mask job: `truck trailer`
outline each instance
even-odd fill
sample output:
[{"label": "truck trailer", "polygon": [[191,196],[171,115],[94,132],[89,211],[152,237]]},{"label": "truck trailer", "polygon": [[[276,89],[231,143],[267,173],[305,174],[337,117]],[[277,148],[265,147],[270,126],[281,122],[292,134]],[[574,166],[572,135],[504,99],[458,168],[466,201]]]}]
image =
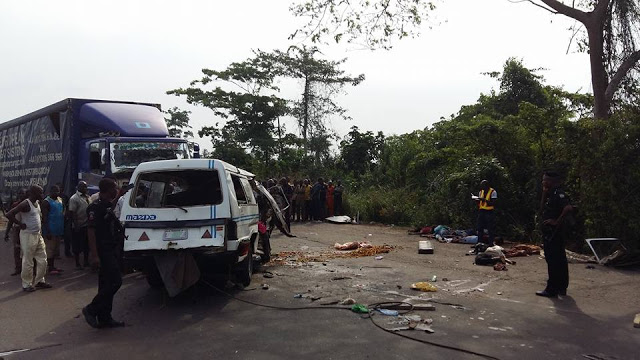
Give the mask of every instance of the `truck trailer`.
[{"label": "truck trailer", "polygon": [[35,184],[47,189],[58,183],[68,197],[74,193],[78,180],[87,181],[90,192],[96,192],[99,180],[106,175],[113,175],[121,186],[127,185],[130,177],[137,165],[145,161],[191,158],[188,142],[184,139],[170,137],[160,105],[156,104],[122,101],[69,98],[33,112],[0,124],[0,198],[5,206],[14,198],[17,191]]}]

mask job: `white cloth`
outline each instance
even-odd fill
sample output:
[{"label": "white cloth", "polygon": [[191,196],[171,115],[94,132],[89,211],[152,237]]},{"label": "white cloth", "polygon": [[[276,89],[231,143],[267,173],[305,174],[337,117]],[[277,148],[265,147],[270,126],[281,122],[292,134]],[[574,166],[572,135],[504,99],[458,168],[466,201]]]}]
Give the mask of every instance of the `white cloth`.
[{"label": "white cloth", "polygon": [[[47,257],[44,240],[39,232],[35,233],[32,233],[22,230],[19,235],[20,239],[20,244],[23,256],[22,261],[22,269],[21,276],[23,289],[45,281],[44,277],[47,270]],[[36,273],[34,279],[33,264],[35,258],[37,266]]]},{"label": "white cloth", "polygon": [[38,235],[41,231],[41,211],[38,201],[34,205],[28,198],[26,200],[30,207],[30,211],[25,213],[24,211],[21,215],[23,223],[26,225],[26,229],[24,229],[20,232],[38,233]]}]

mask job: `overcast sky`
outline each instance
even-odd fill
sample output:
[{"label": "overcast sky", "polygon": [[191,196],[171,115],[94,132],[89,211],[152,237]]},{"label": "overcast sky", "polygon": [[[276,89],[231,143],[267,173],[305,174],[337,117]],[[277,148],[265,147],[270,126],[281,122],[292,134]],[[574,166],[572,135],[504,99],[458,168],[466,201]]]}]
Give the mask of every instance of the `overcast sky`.
[{"label": "overcast sky", "polygon": [[[218,122],[210,110],[191,106],[182,98],[166,95],[167,90],[187,86],[190,81],[200,77],[202,68],[223,69],[231,62],[244,60],[251,55],[251,49],[285,49],[292,44],[287,38],[301,21],[292,17],[288,10],[291,0],[176,1],[142,0],[78,1],[64,0],[1,0],[0,5],[0,121],[7,121],[68,97],[108,99],[161,103],[163,110],[175,106],[192,111],[193,130]],[[497,84],[481,72],[500,70],[509,57],[522,58],[526,67],[547,69],[542,73],[550,84],[564,87],[568,91],[591,92],[588,58],[586,54],[566,53],[572,22],[561,16],[548,13],[527,3],[513,3],[506,0],[442,0],[434,13],[436,26],[430,30],[425,26],[419,38],[399,41],[391,51],[369,51],[340,46],[322,47],[329,60],[348,59],[343,69],[354,75],[364,73],[367,80],[337,100],[353,118],[352,122],[332,121],[333,128],[343,136],[353,124],[364,130],[382,131],[386,134],[400,134],[423,128],[458,111],[462,105],[474,103],[482,92],[487,93]],[[302,91],[291,84],[286,93],[294,94]],[[197,139],[204,147],[211,148],[209,140]]]}]

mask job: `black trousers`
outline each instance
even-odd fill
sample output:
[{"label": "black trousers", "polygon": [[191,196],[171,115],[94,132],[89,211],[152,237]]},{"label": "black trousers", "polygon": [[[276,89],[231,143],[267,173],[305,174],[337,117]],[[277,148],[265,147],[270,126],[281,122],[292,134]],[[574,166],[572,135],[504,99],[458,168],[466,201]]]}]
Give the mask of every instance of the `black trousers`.
[{"label": "black trousers", "polygon": [[122,277],[116,252],[108,252],[103,254],[99,254],[100,260],[99,280],[98,287],[98,293],[94,298],[87,308],[90,314],[97,316],[99,322],[106,322],[112,319],[111,315],[114,296],[122,285]]},{"label": "black trousers", "polygon": [[334,215],[338,216],[342,215],[343,210],[342,201],[342,195],[334,195]]},{"label": "black trousers", "polygon": [[488,233],[488,246],[494,246],[495,218],[493,210],[479,210],[477,222],[477,228],[478,242],[483,242],[484,230],[486,229]]},{"label": "black trousers", "polygon": [[564,246],[565,242],[563,230],[559,229],[556,233],[551,229],[543,232],[543,239],[545,258],[548,269],[548,278],[546,290],[551,293],[556,293],[566,291],[569,282],[568,263]]}]

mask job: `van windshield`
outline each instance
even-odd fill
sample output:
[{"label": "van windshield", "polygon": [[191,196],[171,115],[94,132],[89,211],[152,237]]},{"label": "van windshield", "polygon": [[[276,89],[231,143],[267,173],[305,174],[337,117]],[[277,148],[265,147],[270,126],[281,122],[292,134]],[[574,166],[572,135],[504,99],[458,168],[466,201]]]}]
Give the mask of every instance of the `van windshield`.
[{"label": "van windshield", "polygon": [[127,169],[132,169],[143,162],[158,160],[181,159],[189,158],[188,148],[186,143],[182,142],[115,142],[110,144],[110,148],[112,163],[112,171],[113,173]]},{"label": "van windshield", "polygon": [[131,197],[131,206],[138,208],[183,208],[193,206],[199,206],[216,205],[222,203],[222,195],[218,172],[214,170],[172,170],[170,171],[163,171],[144,173],[139,176]]}]

